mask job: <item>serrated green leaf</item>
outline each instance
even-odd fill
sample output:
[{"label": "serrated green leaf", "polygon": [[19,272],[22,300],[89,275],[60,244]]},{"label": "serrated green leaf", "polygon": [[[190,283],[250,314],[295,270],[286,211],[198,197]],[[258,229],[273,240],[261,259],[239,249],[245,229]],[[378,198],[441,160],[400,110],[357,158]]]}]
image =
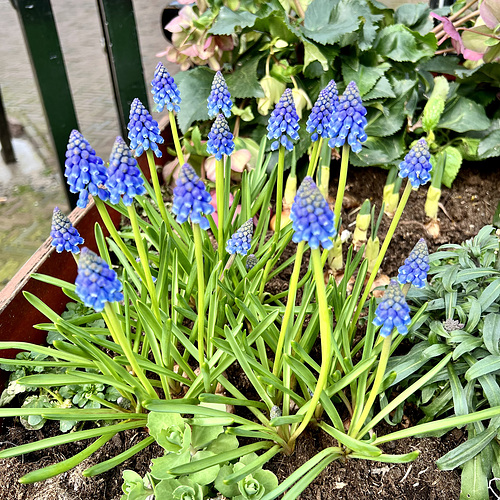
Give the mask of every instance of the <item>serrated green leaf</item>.
[{"label": "serrated green leaf", "polygon": [[500,156],[500,130],[494,130],[479,143],[478,154],[482,160],[483,159]]},{"label": "serrated green leaf", "polygon": [[358,89],[362,97],[374,87],[376,83],[391,66],[387,63],[379,64],[375,66],[368,66],[361,63],[358,58],[343,58],[342,63],[342,72],[344,81],[346,84],[353,80],[357,82]]},{"label": "serrated green leaf", "polygon": [[423,35],[427,34],[433,28],[433,22],[429,15],[430,11],[428,4],[424,3],[416,4],[411,4],[407,3],[398,7],[395,13],[395,18],[394,20],[395,24],[402,24],[414,31],[416,31]]},{"label": "serrated green leaf", "polygon": [[304,42],[304,72],[310,64],[316,61],[320,63],[324,71],[327,71],[329,68],[329,63],[327,58],[315,44],[307,42]]},{"label": "serrated green leaf", "polygon": [[257,77],[257,67],[264,54],[260,52],[258,55],[239,62],[234,72],[226,76],[226,82],[232,97],[239,98],[257,98],[266,97]]},{"label": "serrated green leaf", "polygon": [[231,35],[235,32],[237,27],[244,28],[252,27],[257,19],[257,15],[251,13],[251,12],[240,9],[236,11],[231,10],[229,7],[223,6],[220,10],[218,15],[214,23],[209,31],[209,33],[217,35]]},{"label": "serrated green leaf", "polygon": [[204,67],[198,67],[189,71],[181,72],[176,75],[176,82],[182,97],[182,104],[179,112],[177,115],[177,120],[182,131],[184,134],[194,121],[201,120],[208,120],[207,100],[211,90],[212,81],[215,73]]},{"label": "serrated green leaf", "polygon": [[459,97],[447,104],[439,122],[438,127],[452,130],[458,132],[464,132],[474,130],[486,130],[490,125],[490,121],[485,112],[484,107],[474,101],[465,97]]},{"label": "serrated green leaf", "polygon": [[432,57],[436,47],[436,40],[433,33],[423,36],[400,24],[384,27],[380,32],[374,45],[375,50],[394,61],[401,62],[407,61],[412,62],[416,62],[425,57]]},{"label": "serrated green leaf", "polygon": [[452,146],[448,146],[441,152],[438,154],[443,156],[446,155],[442,179],[442,183],[447,187],[450,188],[458,173],[462,164],[462,155],[458,149]]},{"label": "serrated green leaf", "polygon": [[361,152],[357,154],[351,154],[350,159],[351,163],[355,166],[363,166],[388,165],[395,162],[401,158],[404,152],[404,142],[402,134],[384,138],[376,137],[369,137],[363,145]]},{"label": "serrated green leaf", "polygon": [[391,98],[395,98],[396,96],[389,81],[386,76],[382,76],[377,82],[371,91],[363,96],[363,101],[367,101],[372,99]]},{"label": "serrated green leaf", "polygon": [[356,30],[359,26],[360,22],[359,15],[359,6],[361,2],[357,0],[313,0],[309,5],[305,13],[304,24],[302,31],[307,37],[323,45],[332,44],[339,41],[341,37]]}]

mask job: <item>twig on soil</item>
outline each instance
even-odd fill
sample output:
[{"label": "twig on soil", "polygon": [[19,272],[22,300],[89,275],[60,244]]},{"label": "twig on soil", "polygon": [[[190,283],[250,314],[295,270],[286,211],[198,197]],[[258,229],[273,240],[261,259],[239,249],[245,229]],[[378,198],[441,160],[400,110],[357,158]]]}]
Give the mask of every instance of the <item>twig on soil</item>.
[{"label": "twig on soil", "polygon": [[404,476],[403,477],[400,481],[400,483],[404,482],[408,476],[412,468],[413,464],[410,464]]}]

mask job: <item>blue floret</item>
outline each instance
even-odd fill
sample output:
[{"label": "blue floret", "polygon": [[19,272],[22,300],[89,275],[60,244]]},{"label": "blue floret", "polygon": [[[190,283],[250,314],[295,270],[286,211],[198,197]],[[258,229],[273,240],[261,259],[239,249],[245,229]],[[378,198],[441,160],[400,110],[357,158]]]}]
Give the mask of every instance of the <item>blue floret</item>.
[{"label": "blue floret", "polygon": [[122,194],[124,204],[127,206],[131,205],[134,197],[145,194],[144,181],[141,176],[141,172],[137,165],[137,162],[123,139],[118,136],[114,144],[112,152],[110,156],[108,172],[108,178],[105,184],[110,194],[110,202],[113,204],[118,204]]},{"label": "blue floret", "polygon": [[288,88],[284,92],[270,116],[267,128],[268,131],[267,138],[271,140],[275,139],[271,146],[271,150],[277,150],[281,144],[289,151],[293,151],[293,143],[290,141],[299,139],[298,131],[300,127],[298,122],[299,118],[297,114],[295,104],[293,99],[292,90]]},{"label": "blue floret", "polygon": [[211,128],[211,130],[208,135],[208,139],[206,148],[208,153],[215,155],[216,160],[221,160],[224,154],[229,156],[233,153],[235,146],[233,140],[233,135],[230,131],[229,126],[224,116],[219,113]]},{"label": "blue floret", "polygon": [[381,336],[386,337],[390,335],[395,327],[399,333],[403,335],[408,333],[407,326],[412,322],[409,313],[410,309],[406,302],[405,297],[396,280],[392,280],[387,288],[381,301],[377,307],[373,324],[377,326],[382,326],[380,332]]},{"label": "blue floret", "polygon": [[76,286],[75,290],[77,294],[86,306],[94,308],[98,312],[103,311],[106,302],[113,302],[123,300],[123,294],[121,293],[122,285],[117,276],[116,272],[109,268],[108,264],[100,257],[85,246],[82,250],[78,265],[78,274],[75,282]]},{"label": "blue floret", "polygon": [[159,62],[156,67],[153,80],[151,81],[152,89],[153,99],[156,104],[157,111],[160,112],[165,108],[169,111],[179,112],[179,105],[181,102],[181,98],[179,90],[172,77],[161,62]]},{"label": "blue floret", "polygon": [[201,229],[207,230],[210,226],[208,220],[204,216],[214,212],[214,207],[210,204],[211,197],[202,181],[191,166],[187,163],[182,166],[173,192],[174,196],[172,210],[177,217],[177,222],[182,223],[186,221],[189,217],[193,223],[199,224]]},{"label": "blue floret", "polygon": [[399,166],[399,177],[404,178],[408,177],[413,188],[417,188],[426,183],[431,179],[430,171],[432,170],[432,166],[430,162],[430,155],[428,146],[426,140],[422,138],[414,145]]},{"label": "blue floret", "polygon": [[72,224],[67,216],[61,212],[59,208],[55,206],[53,213],[50,236],[52,237],[51,245],[55,247],[57,252],[60,253],[64,250],[76,254],[80,252],[78,245],[82,244],[84,240],[79,234],[76,228]]},{"label": "blue floret", "polygon": [[295,232],[293,236],[293,241],[297,243],[301,241],[307,242],[312,249],[317,249],[321,243],[324,249],[329,249],[333,247],[332,239],[336,234],[334,219],[334,214],[326,201],[313,181],[311,177],[307,176],[303,181],[298,190],[291,208],[290,218],[293,222],[293,228]]},{"label": "blue floret", "polygon": [[311,135],[312,142],[318,141],[319,137],[325,138],[328,137],[328,129],[331,116],[338,102],[338,96],[336,84],[332,79],[329,83],[320,93],[317,100],[312,109],[306,125],[306,129]]},{"label": "blue floret", "polygon": [[209,95],[207,104],[209,117],[214,118],[219,112],[220,109],[227,119],[231,116],[231,109],[233,104],[231,98],[226,82],[221,72],[217,71],[212,82],[211,91]]},{"label": "blue floret", "polygon": [[157,157],[161,157],[162,153],[159,149],[157,144],[162,144],[164,140],[160,133],[158,124],[153,118],[138,98],[135,98],[131,104],[128,127],[129,132],[128,137],[130,141],[130,148],[135,150],[135,156],[140,156],[146,150],[151,149]]},{"label": "blue floret", "polygon": [[429,254],[427,245],[424,239],[422,237],[417,243],[402,266],[398,269],[398,281],[402,284],[409,283],[418,288],[422,288],[426,286],[427,282],[427,274],[429,270]]},{"label": "blue floret", "polygon": [[238,229],[226,243],[226,250],[229,254],[233,254],[237,253],[242,255],[246,255],[251,246],[251,242],[253,235],[253,219],[249,219]]},{"label": "blue floret", "polygon": [[340,98],[331,116],[328,134],[330,138],[328,145],[332,148],[344,146],[346,138],[353,152],[358,153],[361,151],[362,147],[361,143],[367,140],[367,136],[365,130],[367,123],[365,116],[367,111],[362,102],[356,83],[351,81]]}]

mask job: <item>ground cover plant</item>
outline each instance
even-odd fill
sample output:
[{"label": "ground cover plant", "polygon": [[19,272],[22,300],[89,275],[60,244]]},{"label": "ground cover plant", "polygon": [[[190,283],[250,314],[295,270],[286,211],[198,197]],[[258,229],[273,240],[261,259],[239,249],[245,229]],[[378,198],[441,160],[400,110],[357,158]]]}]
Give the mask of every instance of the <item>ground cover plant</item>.
[{"label": "ground cover plant", "polygon": [[[402,256],[398,281],[391,281],[379,302],[369,294],[411,191],[428,182],[432,168],[427,140],[418,139],[398,165],[405,187],[384,241],[365,260],[363,243],[357,252],[351,246],[344,261],[342,279],[325,281],[324,268],[342,245],[340,212],[351,151],[359,153],[368,139],[366,111],[354,80],[338,98],[334,82],[327,83],[308,119],[307,130],[325,146],[313,147],[306,175],[293,198],[287,225],[283,216],[284,191],[290,196],[291,184],[284,190],[285,152],[293,152],[300,125],[291,88],[284,91],[269,118],[266,135],[260,143],[253,170],[243,170],[240,184],[232,186],[230,173],[234,142],[225,116],[231,114],[232,98],[221,72],[215,75],[208,98],[208,113],[215,118],[205,148],[215,157],[216,225],[212,199],[199,173],[185,161],[174,117],[183,105],[175,82],[160,62],[152,82],[155,103],[169,112],[175,149],[180,167],[172,204],[164,202],[153,157],[162,139],[156,122],[138,99],[131,104],[129,142],[136,155],[147,154],[152,184],[143,177],[125,140],[117,138],[107,167],[78,130],[70,134],[65,174],[72,191],[79,193],[79,206],[85,207],[91,193],[111,237],[106,241],[99,226],[95,227],[100,256],[85,248],[68,219],[56,211],[51,235],[56,249],[74,253],[79,272],[75,284],[39,275],[35,278],[60,287],[75,301],[96,311],[75,319],[59,316],[31,293],[25,297],[51,320],[37,327],[62,335],[50,348],[23,343],[0,343],[0,348],[16,348],[51,357],[61,373],[39,373],[20,377],[18,385],[54,390],[67,385],[102,384],[116,388],[120,401],[91,395],[101,408],[1,408],[0,415],[101,423],[96,426],[0,451],[0,459],[79,440],[97,438],[89,447],[67,460],[27,474],[20,481],[30,484],[74,468],[121,430],[147,428],[150,435],[124,452],[84,471],[88,477],[105,472],[156,441],[166,453],[155,461],[146,481],[130,472],[125,475],[124,499],[169,493],[174,498],[208,498],[217,491],[228,498],[293,499],[333,460],[349,458],[401,464],[416,459],[418,450],[400,456],[384,453],[379,445],[399,439],[497,418],[500,406],[494,405],[378,436],[374,427],[448,367],[453,355],[449,352],[384,405],[376,402],[398,376],[398,368],[388,370],[393,353],[407,333],[416,334],[426,316],[427,300],[411,313],[405,297],[411,288],[425,286],[429,266],[426,241],[419,241],[409,256]],[[290,454],[309,425],[333,437],[337,445],[325,448],[279,485],[262,467],[278,453]],[[339,148],[342,160],[338,192],[333,211],[321,192],[328,186],[330,149]],[[287,265],[294,265],[287,293],[274,294],[265,291],[268,281]],[[253,390],[243,391],[229,380],[226,370],[237,362]],[[128,218],[131,229],[117,231],[109,220],[108,204]],[[294,255],[278,266],[278,260],[291,240],[298,244]],[[16,362],[27,367],[44,367],[47,362],[36,357]],[[267,141],[278,156],[277,166],[266,174],[273,154],[266,154]],[[274,191],[275,231],[267,237]],[[305,250],[311,250],[306,274],[300,276]],[[106,327],[88,324],[98,317]],[[314,346],[321,348],[319,358],[315,357]]]}]

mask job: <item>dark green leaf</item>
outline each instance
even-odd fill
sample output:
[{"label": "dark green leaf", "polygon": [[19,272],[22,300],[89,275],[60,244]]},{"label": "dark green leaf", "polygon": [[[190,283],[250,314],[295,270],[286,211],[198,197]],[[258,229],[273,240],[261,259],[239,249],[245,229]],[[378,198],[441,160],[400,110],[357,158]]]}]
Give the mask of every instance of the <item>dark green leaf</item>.
[{"label": "dark green leaf", "polygon": [[482,329],[484,343],[489,352],[494,355],[500,356],[500,350],[499,346],[500,338],[500,314],[490,313],[484,319],[484,323]]},{"label": "dark green leaf", "polygon": [[209,32],[216,35],[231,35],[235,32],[237,27],[243,28],[252,27],[257,19],[256,15],[244,10],[240,10],[234,11],[224,5],[220,10],[218,15],[214,23]]},{"label": "dark green leaf", "polygon": [[459,97],[451,102],[449,105],[447,104],[439,122],[438,127],[453,130],[457,132],[464,132],[474,130],[483,130],[489,128],[490,121],[486,115],[484,108],[479,104],[465,97]]},{"label": "dark green leaf", "polygon": [[363,100],[366,101],[373,99],[390,98],[395,98],[396,96],[388,79],[383,75],[377,82],[373,88],[370,92],[363,96]]},{"label": "dark green leaf", "polygon": [[247,98],[251,97],[260,98],[265,96],[261,86],[257,77],[257,67],[261,58],[263,57],[264,53],[259,53],[258,55],[248,59],[239,61],[234,72],[226,77],[226,82],[232,97],[239,98]]},{"label": "dark green leaf", "polygon": [[363,144],[362,152],[350,155],[350,160],[353,165],[359,166],[390,165],[402,157],[404,150],[404,142],[402,134],[399,134],[388,138],[368,137],[367,141]]},{"label": "dark green leaf", "polygon": [[412,4],[406,3],[397,8],[395,15],[395,24],[402,24],[414,31],[416,31],[423,35],[427,34],[433,27],[433,23],[429,15],[430,13],[430,9],[426,3]]},{"label": "dark green leaf", "polygon": [[303,32],[306,36],[319,43],[324,44],[333,44],[338,41],[344,35],[352,32],[356,30],[360,23],[360,6],[363,2],[356,0],[313,0],[309,5],[305,15]]},{"label": "dark green leaf", "polygon": [[487,310],[489,306],[497,300],[500,295],[500,278],[497,278],[487,286],[482,293],[478,299],[480,303],[483,312]]},{"label": "dark green leaf", "polygon": [[484,375],[500,370],[500,356],[493,355],[489,355],[475,363],[472,367],[468,369],[465,375],[466,380],[469,381]]},{"label": "dark green leaf", "polygon": [[342,63],[342,72],[344,81],[347,85],[352,80],[356,81],[361,96],[363,96],[373,88],[377,82],[390,67],[390,64],[385,63],[374,66],[363,65],[358,58],[343,58]]},{"label": "dark green leaf", "polygon": [[500,156],[500,130],[494,130],[479,143],[478,152],[481,159]]},{"label": "dark green leaf", "polygon": [[425,57],[432,57],[437,46],[435,35],[431,33],[429,35],[423,36],[416,32],[412,32],[409,28],[400,24],[385,27],[380,33],[373,47],[381,54],[395,61],[401,62],[405,61],[416,62]]},{"label": "dark green leaf", "polygon": [[204,67],[198,67],[192,70],[176,74],[176,80],[182,99],[182,105],[177,117],[179,125],[184,134],[190,126],[196,120],[208,120],[207,100],[211,90],[211,86],[214,75],[214,72]]}]

